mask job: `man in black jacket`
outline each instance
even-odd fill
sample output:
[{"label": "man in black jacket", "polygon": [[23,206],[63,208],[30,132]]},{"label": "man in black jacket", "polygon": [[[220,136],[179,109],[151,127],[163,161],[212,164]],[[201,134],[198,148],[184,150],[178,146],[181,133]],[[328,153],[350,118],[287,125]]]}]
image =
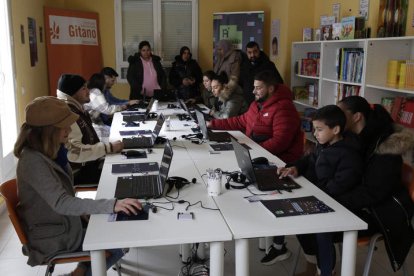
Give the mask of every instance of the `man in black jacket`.
[{"label": "man in black jacket", "polygon": [[275,65],[263,51],[261,51],[259,46],[257,42],[253,41],[246,44],[246,53],[242,55],[242,60],[240,68],[240,74],[239,83],[243,90],[245,98],[248,104],[254,101],[253,87],[254,77],[257,73],[264,71],[270,71],[276,76],[277,82],[282,84],[283,80],[277,69]]}]

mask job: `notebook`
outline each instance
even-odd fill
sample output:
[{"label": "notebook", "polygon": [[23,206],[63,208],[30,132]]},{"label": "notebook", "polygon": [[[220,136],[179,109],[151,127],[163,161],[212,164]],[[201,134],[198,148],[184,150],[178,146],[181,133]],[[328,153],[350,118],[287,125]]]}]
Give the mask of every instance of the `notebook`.
[{"label": "notebook", "polygon": [[155,140],[158,136],[165,121],[165,116],[161,113],[158,118],[155,126],[153,131],[152,132],[151,136],[143,136],[127,138],[123,138],[122,140],[124,144],[124,149],[142,148],[146,148],[154,146]]},{"label": "notebook", "polygon": [[172,148],[169,142],[167,141],[164,147],[164,151],[159,170],[159,174],[155,175],[124,176],[118,177],[116,187],[115,194],[115,198],[119,199],[128,198],[157,198],[165,195],[168,187],[166,187],[168,174],[171,165],[173,154]]},{"label": "notebook", "polygon": [[147,106],[145,113],[140,113],[132,112],[128,114],[128,113],[123,112],[123,121],[127,122],[136,121],[144,121],[147,119],[154,102],[154,98],[153,97]]},{"label": "notebook", "polygon": [[258,189],[262,191],[277,190],[290,190],[302,187],[292,179],[288,177],[282,179],[281,180],[277,174],[277,166],[271,166],[264,168],[263,166],[254,168],[251,159],[250,155],[249,150],[233,139],[232,138],[232,142],[238,164],[243,174],[245,174],[250,183],[254,184]]},{"label": "notebook", "polygon": [[232,135],[227,132],[211,132],[213,131],[207,129],[206,123],[203,115],[200,111],[196,110],[195,111],[195,112],[200,129],[203,134],[204,138],[210,141],[223,142],[230,142],[231,138],[235,139]]}]

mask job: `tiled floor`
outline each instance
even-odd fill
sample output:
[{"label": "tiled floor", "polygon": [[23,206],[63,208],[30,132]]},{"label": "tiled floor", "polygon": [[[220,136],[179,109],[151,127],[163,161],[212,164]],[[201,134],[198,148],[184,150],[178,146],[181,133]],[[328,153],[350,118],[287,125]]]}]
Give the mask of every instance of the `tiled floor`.
[{"label": "tiled floor", "polygon": [[[122,275],[161,276],[179,275],[180,271],[183,266],[178,255],[178,246],[166,246],[164,247],[152,247],[140,249],[133,249],[126,255],[122,261]],[[44,275],[45,271],[45,267],[31,267],[26,264],[27,258],[22,255],[20,243],[8,218],[7,213],[4,208],[0,208],[0,275],[29,276]],[[263,266],[259,262],[263,255],[258,249],[258,239],[250,240],[250,270],[252,276],[281,275],[288,275],[291,270],[293,262],[293,258],[284,261],[271,266]],[[391,268],[382,243],[381,242],[378,251],[374,253],[374,258],[370,275],[380,276],[397,275],[403,275],[402,271],[393,273]],[[234,243],[230,242],[225,244],[225,276],[234,275]],[[366,248],[358,248],[357,267],[357,271],[356,275],[360,275],[364,264],[366,253]],[[75,265],[71,264],[69,265],[56,265],[54,276],[72,271]],[[407,259],[409,275],[414,275],[414,246]],[[294,237],[287,237],[288,247],[292,250],[297,249],[297,243]],[[305,261],[301,256],[298,267],[297,272],[301,272],[305,266]],[[107,275],[117,275],[116,272],[111,270]],[[339,261],[337,265],[337,271],[341,270]]]}]

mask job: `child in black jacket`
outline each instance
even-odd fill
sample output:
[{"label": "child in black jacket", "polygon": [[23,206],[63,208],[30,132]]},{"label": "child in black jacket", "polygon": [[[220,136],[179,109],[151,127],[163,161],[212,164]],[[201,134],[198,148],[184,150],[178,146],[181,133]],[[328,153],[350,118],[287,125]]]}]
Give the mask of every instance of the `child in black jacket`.
[{"label": "child in black jacket", "polygon": [[[356,141],[348,133],[347,137],[343,134],[346,122],[346,117],[342,110],[338,107],[334,105],[328,105],[319,109],[316,113],[313,119],[314,135],[318,142],[318,144],[313,152],[297,161],[277,170],[281,178],[290,175],[295,177],[302,175],[321,189],[334,198],[348,192],[361,182],[363,167],[362,158],[359,151],[359,147]],[[331,275],[335,262],[335,250],[333,244],[333,233],[316,234],[317,245],[317,253],[318,261],[321,271],[321,275]],[[306,254],[309,245],[302,243],[301,238],[300,240]],[[309,252],[310,255],[316,252]]]}]

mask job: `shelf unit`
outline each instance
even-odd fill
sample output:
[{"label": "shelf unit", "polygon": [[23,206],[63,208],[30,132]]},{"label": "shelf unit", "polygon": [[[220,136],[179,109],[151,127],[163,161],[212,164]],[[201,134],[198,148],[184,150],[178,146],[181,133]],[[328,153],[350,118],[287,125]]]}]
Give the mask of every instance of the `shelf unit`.
[{"label": "shelf unit", "polygon": [[[344,40],[321,41],[301,42],[294,42],[292,45],[292,51],[291,66],[292,70],[291,79],[291,87],[298,86],[304,86],[309,83],[313,83],[318,86],[318,107],[336,103],[336,84],[342,84],[360,86],[359,94],[364,97],[371,103],[381,103],[381,97],[410,96],[414,96],[414,90],[400,89],[386,86],[388,60],[394,59],[403,60],[414,59],[414,36],[408,36],[406,37],[398,37]],[[364,51],[364,56],[361,83],[356,83],[337,80],[336,71],[336,56],[339,48],[362,48]],[[320,76],[314,77],[299,75],[294,73],[295,62],[305,58],[308,52],[320,52]],[[295,101],[299,110],[304,108],[313,106],[304,102]]]}]

